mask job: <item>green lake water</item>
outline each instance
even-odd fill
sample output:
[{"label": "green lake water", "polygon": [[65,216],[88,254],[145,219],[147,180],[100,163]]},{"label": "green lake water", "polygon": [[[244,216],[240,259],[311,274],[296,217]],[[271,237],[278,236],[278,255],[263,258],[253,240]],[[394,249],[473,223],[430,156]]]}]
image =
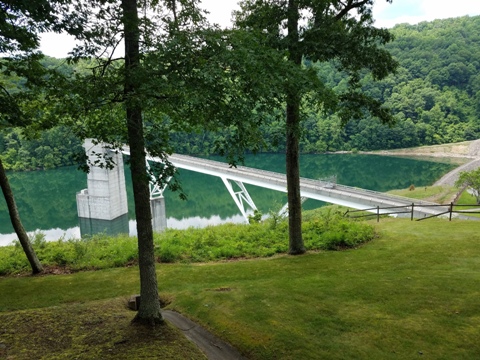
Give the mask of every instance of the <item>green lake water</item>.
[{"label": "green lake water", "polygon": [[[80,237],[79,223],[76,206],[76,193],[86,187],[86,175],[74,167],[69,167],[45,171],[10,173],[8,174],[23,223],[27,231],[43,231],[48,240],[62,238]],[[457,165],[441,162],[407,158],[353,154],[333,154],[329,155],[301,155],[301,177],[317,179],[335,176],[339,184],[384,192],[389,190],[407,188],[412,184],[418,187],[430,185]],[[187,201],[180,200],[178,195],[167,190],[165,196],[167,215],[167,226],[175,228],[185,228],[189,226],[205,226],[229,221],[240,222],[244,220],[221,179],[180,169],[180,177],[184,191],[188,197]],[[246,185],[256,205],[263,213],[280,209],[286,201],[286,194]],[[247,157],[245,165],[261,169],[285,173],[285,159],[283,154],[262,154]],[[4,198],[0,202],[0,246],[8,244],[16,237],[10,223]],[[130,233],[135,233],[132,190],[129,170],[125,169],[129,207]],[[324,205],[317,201],[309,200],[304,205],[305,210]],[[211,158],[217,161],[221,158]]]}]

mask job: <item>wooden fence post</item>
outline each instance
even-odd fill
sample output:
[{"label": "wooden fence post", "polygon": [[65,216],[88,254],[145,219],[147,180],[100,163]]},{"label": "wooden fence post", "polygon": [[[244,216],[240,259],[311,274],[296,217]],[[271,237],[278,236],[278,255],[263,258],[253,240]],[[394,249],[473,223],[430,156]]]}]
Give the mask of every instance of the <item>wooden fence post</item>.
[{"label": "wooden fence post", "polygon": [[379,208],[381,207],[377,206],[377,223],[378,223],[380,218],[379,215],[380,215],[379,210]]},{"label": "wooden fence post", "polygon": [[414,215],[414,203],[412,203],[411,208],[411,221],[413,221]]},{"label": "wooden fence post", "polygon": [[449,220],[450,222],[452,218],[453,206],[453,202],[451,202],[450,207]]}]

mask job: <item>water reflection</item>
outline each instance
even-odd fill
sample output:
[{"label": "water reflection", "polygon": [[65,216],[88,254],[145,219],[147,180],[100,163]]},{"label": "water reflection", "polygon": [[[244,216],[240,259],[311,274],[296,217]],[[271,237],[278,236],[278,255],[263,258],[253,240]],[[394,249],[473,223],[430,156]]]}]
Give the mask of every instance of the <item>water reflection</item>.
[{"label": "water reflection", "polygon": [[[79,222],[77,215],[75,196],[79,190],[86,188],[86,174],[72,167],[44,171],[9,173],[8,175],[25,229],[31,233],[38,229],[50,239],[80,237]],[[301,176],[314,179],[325,178],[335,174],[339,183],[346,185],[379,191],[407,188],[413,183],[416,187],[430,185],[457,165],[414,159],[354,154],[334,155],[301,155]],[[165,195],[168,227],[177,228],[198,227],[217,224],[229,221],[238,222],[244,221],[221,179],[180,169],[180,178],[182,186],[188,197],[187,201],[180,200],[177,194],[167,191]],[[286,194],[274,191],[246,185],[256,205],[264,214],[281,208],[286,203]],[[285,157],[281,154],[260,154],[255,156],[247,156],[245,166],[285,173]],[[16,238],[9,220],[8,212],[4,201],[0,199],[0,245],[8,244]],[[126,177],[129,212],[129,233],[135,235],[134,206],[130,172],[126,168]],[[323,204],[310,200],[305,203],[304,208],[310,210]]]},{"label": "water reflection", "polygon": [[[168,228],[177,229],[186,229],[190,227],[198,227],[200,228],[217,225],[225,223],[242,223],[246,221],[241,214],[229,217],[223,218],[217,215],[212,216],[208,218],[198,216],[187,218],[178,219],[174,218],[167,218],[167,224]],[[55,241],[61,239],[67,240],[72,239],[78,239],[82,236],[89,235],[84,231],[88,230],[88,224],[86,230],[80,230],[80,226],[75,227],[65,230],[60,228],[45,230],[39,230],[28,232],[29,236],[33,236],[37,232],[44,234],[47,241]],[[127,219],[126,228],[124,227],[124,231],[112,232],[108,232],[109,224],[103,223],[103,226],[99,232],[102,232],[110,234],[117,233],[129,233],[130,236],[137,236],[136,221]],[[10,244],[18,238],[14,232],[10,234],[0,234],[0,246],[5,246]],[[119,225],[118,223],[114,224],[110,224],[114,227]],[[125,227],[125,222],[120,225]],[[117,226],[114,230],[118,230]],[[109,231],[112,231],[111,226]]]},{"label": "water reflection", "polygon": [[[72,239],[76,239],[80,238],[80,227],[74,227],[64,230],[66,229],[54,228],[56,229],[42,230],[38,229],[34,231],[27,232],[28,236],[32,236],[36,233],[40,232],[45,235],[46,241],[55,241],[61,239],[66,239],[64,240]],[[18,239],[16,233],[12,233],[8,234],[0,234],[0,246],[5,246],[10,244]]]},{"label": "water reflection", "polygon": [[100,233],[103,233],[109,235],[113,235],[125,233],[129,233],[129,224],[128,213],[111,220],[107,220],[88,218],[79,218],[80,232],[82,237],[85,237]]}]

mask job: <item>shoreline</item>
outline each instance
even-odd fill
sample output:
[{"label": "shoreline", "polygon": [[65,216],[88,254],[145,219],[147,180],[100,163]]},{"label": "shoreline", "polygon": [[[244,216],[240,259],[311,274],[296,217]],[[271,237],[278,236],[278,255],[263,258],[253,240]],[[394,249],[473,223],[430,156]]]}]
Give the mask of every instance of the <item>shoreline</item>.
[{"label": "shoreline", "polygon": [[480,158],[480,139],[477,140],[446,144],[426,146],[412,148],[408,148],[389,150],[367,151],[358,153],[367,154],[373,154],[391,156],[413,156],[418,157],[418,156],[434,158],[441,158],[464,159],[465,162],[475,159]]},{"label": "shoreline", "polygon": [[448,159],[453,163],[457,163],[460,165],[443,176],[432,185],[435,186],[441,186],[443,185],[454,186],[459,176],[460,172],[474,170],[480,167],[480,139],[478,140],[456,143],[429,146],[407,149],[389,150],[385,150],[373,152],[365,152],[363,153],[376,154],[386,156],[398,156],[421,157],[427,157],[430,159]]},{"label": "shoreline", "polygon": [[460,172],[474,170],[480,167],[480,139],[477,140],[447,144],[427,146],[405,149],[387,150],[359,152],[365,154],[387,156],[412,157],[421,158],[425,158],[431,161],[438,161],[448,159],[450,163],[459,164],[457,167],[443,176],[432,185],[437,186],[447,185],[453,187],[459,176]]},{"label": "shoreline", "polygon": [[476,157],[443,153],[428,154],[420,153],[388,151],[389,150],[382,150],[380,151],[362,151],[357,153],[360,154],[368,155],[389,156],[394,157],[413,158],[423,160],[453,164],[460,166],[469,162],[475,159]]}]

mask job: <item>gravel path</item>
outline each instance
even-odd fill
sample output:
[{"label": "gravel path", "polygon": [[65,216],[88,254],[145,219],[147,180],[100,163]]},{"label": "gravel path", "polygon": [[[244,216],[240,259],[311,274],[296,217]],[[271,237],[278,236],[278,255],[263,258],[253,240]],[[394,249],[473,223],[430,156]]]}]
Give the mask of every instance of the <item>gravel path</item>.
[{"label": "gravel path", "polygon": [[480,165],[480,140],[475,140],[477,141],[472,141],[468,147],[468,152],[464,155],[473,159],[469,162],[458,167],[445,175],[433,185],[445,185],[454,186],[455,183],[459,176],[459,173],[463,171],[469,171],[477,169]]},{"label": "gravel path", "polygon": [[455,183],[458,178],[461,171],[469,171],[477,169],[480,165],[480,158],[478,158],[471,161],[456,168],[445,175],[440,179],[433,184],[436,185],[445,185],[454,186]]}]

